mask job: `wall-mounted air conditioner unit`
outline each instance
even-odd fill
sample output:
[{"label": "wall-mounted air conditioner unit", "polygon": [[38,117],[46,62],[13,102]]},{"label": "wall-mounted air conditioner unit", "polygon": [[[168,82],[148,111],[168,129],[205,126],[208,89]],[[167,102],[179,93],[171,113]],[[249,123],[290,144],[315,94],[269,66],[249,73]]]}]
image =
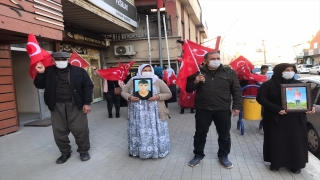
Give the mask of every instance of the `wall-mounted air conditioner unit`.
[{"label": "wall-mounted air conditioner unit", "polygon": [[137,53],[134,50],[133,45],[121,45],[117,46],[114,46],[114,54],[117,56],[119,56],[124,55],[122,56],[129,55],[134,55]]}]

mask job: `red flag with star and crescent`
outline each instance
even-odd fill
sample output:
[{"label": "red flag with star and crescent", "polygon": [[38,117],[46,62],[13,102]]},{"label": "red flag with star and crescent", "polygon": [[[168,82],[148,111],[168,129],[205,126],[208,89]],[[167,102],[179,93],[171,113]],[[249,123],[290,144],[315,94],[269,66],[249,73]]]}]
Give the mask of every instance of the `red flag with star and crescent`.
[{"label": "red flag with star and crescent", "polygon": [[173,73],[172,73],[168,80],[168,84],[167,82],[168,86],[172,85],[176,85],[176,82],[177,78],[175,74]]},{"label": "red flag with star and crescent", "polygon": [[90,64],[84,59],[76,52],[74,51],[70,57],[69,62],[72,65],[84,68],[88,67]]},{"label": "red flag with star and crescent", "polygon": [[169,85],[169,76],[167,71],[165,70],[163,70],[163,76],[162,80],[167,83],[168,87]]},{"label": "red flag with star and crescent", "polygon": [[41,48],[40,47],[38,43],[38,42],[33,34],[29,34],[28,36],[28,40],[26,48],[26,50],[30,58],[29,75],[30,75],[32,79],[34,79],[38,72],[37,71],[35,68],[38,62],[41,62],[45,68],[49,66],[54,65],[53,63],[51,54],[45,50]]},{"label": "red flag with star and crescent", "polygon": [[267,78],[266,76],[261,76],[257,74],[252,74],[251,71],[254,67],[254,66],[249,60],[242,56],[239,56],[239,57],[232,61],[229,65],[232,69],[236,71],[239,80],[243,78],[243,79],[248,80],[253,80],[259,82],[264,82],[268,79]]},{"label": "red flag with star and crescent", "polygon": [[186,90],[187,77],[195,73],[199,70],[197,65],[193,57],[189,48],[189,43],[184,43],[182,47],[183,52],[184,51],[182,59],[181,64],[180,70],[177,77],[176,84],[178,86],[184,91]]},{"label": "red flag with star and crescent", "polygon": [[109,68],[100,70],[96,70],[96,71],[99,75],[101,77],[107,80],[114,81],[119,80],[123,80],[123,73],[121,68],[117,67],[118,68]]},{"label": "red flag with star and crescent", "polygon": [[192,53],[196,60],[199,65],[204,61],[204,57],[206,53],[211,52],[216,52],[217,50],[218,49],[213,49],[206,47],[200,45],[192,41],[188,40],[185,41],[189,44],[189,45]]},{"label": "red flag with star and crescent", "polygon": [[132,61],[124,65],[125,64],[123,64],[119,61],[118,63],[119,67],[122,71],[123,75],[123,79],[121,80],[125,80],[127,77],[132,66],[135,62],[136,61]]}]

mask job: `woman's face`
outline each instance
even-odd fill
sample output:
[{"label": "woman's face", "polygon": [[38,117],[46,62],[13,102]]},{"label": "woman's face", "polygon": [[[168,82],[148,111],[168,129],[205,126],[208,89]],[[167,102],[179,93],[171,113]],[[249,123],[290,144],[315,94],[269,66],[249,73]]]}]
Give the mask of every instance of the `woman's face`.
[{"label": "woman's face", "polygon": [[143,68],[142,71],[143,72],[152,72],[152,70],[150,66],[147,66]]},{"label": "woman's face", "polygon": [[294,68],[292,67],[288,67],[282,72],[289,72],[294,71]]},{"label": "woman's face", "polygon": [[147,84],[138,84],[139,91],[144,92],[148,91],[148,89],[149,85]]}]

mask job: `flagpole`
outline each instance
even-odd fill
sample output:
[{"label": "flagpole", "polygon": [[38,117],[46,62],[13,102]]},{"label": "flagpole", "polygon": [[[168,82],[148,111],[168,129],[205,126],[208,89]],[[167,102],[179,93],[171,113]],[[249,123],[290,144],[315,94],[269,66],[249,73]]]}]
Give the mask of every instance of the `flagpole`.
[{"label": "flagpole", "polygon": [[163,16],[164,29],[166,44],[167,53],[168,59],[168,68],[171,68],[170,64],[170,60],[169,49],[168,44],[167,33],[166,24],[165,13]]},{"label": "flagpole", "polygon": [[190,47],[187,41],[187,38],[185,41],[186,45],[187,44],[189,49],[194,61],[199,72],[201,75],[201,72],[197,63],[196,59],[193,54],[193,52],[192,52]]},{"label": "flagpole", "polygon": [[147,29],[148,43],[148,47],[149,57],[149,61],[150,65],[152,65],[151,58],[151,50],[150,43],[151,45],[150,40],[149,25],[149,19],[147,14],[146,17],[146,21]]}]

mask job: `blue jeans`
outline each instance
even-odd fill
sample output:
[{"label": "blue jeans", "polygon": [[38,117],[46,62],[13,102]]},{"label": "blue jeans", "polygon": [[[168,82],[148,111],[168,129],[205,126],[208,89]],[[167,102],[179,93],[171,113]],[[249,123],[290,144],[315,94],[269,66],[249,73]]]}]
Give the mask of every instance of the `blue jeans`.
[{"label": "blue jeans", "polygon": [[205,157],[204,150],[207,134],[209,130],[209,128],[212,122],[213,121],[216,127],[216,130],[218,134],[218,142],[219,148],[218,153],[218,157],[227,157],[230,152],[231,144],[230,130],[231,126],[231,111],[229,110],[215,111],[200,109],[196,109],[195,122],[196,120],[196,131],[194,137],[194,154],[200,156]]}]

